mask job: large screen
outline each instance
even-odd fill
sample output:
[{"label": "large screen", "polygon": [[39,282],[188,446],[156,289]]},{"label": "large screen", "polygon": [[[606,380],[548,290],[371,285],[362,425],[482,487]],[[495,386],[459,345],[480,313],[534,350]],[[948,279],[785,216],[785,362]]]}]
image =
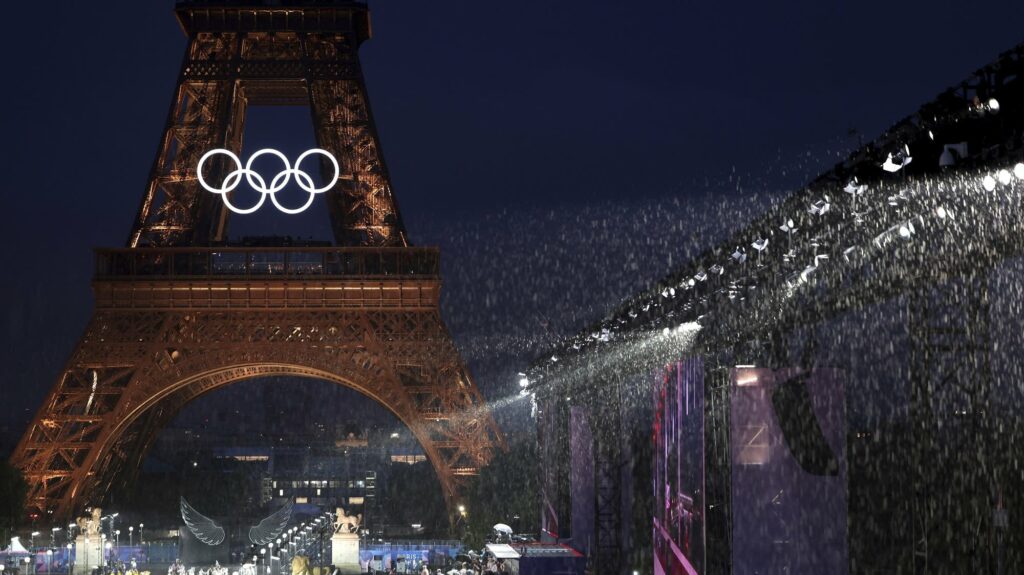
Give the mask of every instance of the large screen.
[{"label": "large screen", "polygon": [[655,415],[653,439],[655,450],[654,486],[656,506],[653,523],[653,535],[655,558],[655,573],[676,575],[704,573],[705,555],[704,446],[704,364],[699,358],[688,358],[669,365],[655,376]]}]

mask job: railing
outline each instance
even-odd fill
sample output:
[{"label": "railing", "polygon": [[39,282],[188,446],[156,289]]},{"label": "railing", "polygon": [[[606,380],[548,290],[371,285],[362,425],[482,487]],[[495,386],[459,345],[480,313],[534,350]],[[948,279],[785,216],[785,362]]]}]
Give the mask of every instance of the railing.
[{"label": "railing", "polygon": [[139,277],[177,279],[249,277],[257,278],[286,277],[316,278],[361,277],[406,277],[435,278],[439,276],[439,250],[435,248],[263,247],[214,247],[210,248],[146,248],[96,249],[95,279],[126,279]]}]

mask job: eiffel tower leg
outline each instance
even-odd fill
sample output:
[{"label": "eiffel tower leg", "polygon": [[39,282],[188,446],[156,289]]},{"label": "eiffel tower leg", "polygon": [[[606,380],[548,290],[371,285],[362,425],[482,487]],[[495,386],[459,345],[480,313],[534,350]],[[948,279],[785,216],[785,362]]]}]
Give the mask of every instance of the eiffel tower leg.
[{"label": "eiffel tower leg", "polygon": [[[128,241],[128,247],[184,245],[205,245],[212,241],[220,241],[226,237],[227,214],[222,201],[199,187],[196,172],[199,158],[210,149],[223,148],[240,151],[246,103],[236,76],[227,64],[238,57],[241,39],[234,33],[213,34],[205,33],[191,38],[164,131],[147,187]],[[218,180],[229,166],[220,158],[211,162],[213,168],[204,176]]]}]

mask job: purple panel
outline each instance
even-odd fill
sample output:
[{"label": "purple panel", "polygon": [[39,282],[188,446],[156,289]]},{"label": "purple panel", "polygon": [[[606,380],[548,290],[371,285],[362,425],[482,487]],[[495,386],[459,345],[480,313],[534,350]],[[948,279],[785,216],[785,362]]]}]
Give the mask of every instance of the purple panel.
[{"label": "purple panel", "polygon": [[594,543],[595,533],[595,497],[594,446],[592,432],[587,412],[583,407],[573,406],[570,413],[571,483],[571,535],[572,547],[588,556]]},{"label": "purple panel", "polygon": [[[825,369],[818,370],[738,368],[732,371],[731,406],[733,561],[733,573],[818,573],[845,574],[848,570],[847,535],[847,480],[845,404],[841,372]],[[813,441],[794,442],[795,429],[810,430]],[[829,465],[814,467],[807,463],[821,453],[828,455]],[[784,384],[790,392],[788,403],[780,402],[776,395]]]},{"label": "purple panel", "polygon": [[654,430],[655,455],[654,486],[655,498],[654,523],[655,563],[657,571],[670,574],[694,574],[703,572],[705,549],[704,455],[704,363],[698,358],[688,358],[666,367],[655,386],[655,403],[656,407]]}]

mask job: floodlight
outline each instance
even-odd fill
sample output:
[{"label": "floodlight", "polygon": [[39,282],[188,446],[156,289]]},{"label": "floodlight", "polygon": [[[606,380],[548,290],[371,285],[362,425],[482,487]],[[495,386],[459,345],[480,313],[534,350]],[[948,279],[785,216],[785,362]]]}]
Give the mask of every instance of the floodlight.
[{"label": "floodlight", "polygon": [[1015,176],[1019,179],[1024,179],[1024,163],[1017,163],[1014,167],[1013,172]]},{"label": "floodlight", "polygon": [[955,144],[947,144],[943,146],[943,151],[940,155],[939,160],[939,166],[944,167],[953,166],[959,161],[968,156],[968,146],[967,142],[960,142]]},{"label": "floodlight", "polygon": [[996,182],[994,178],[990,175],[986,175],[982,181],[982,185],[985,191],[992,192],[995,188]]},{"label": "floodlight", "polygon": [[911,163],[912,159],[910,155],[909,146],[904,144],[903,148],[893,153],[889,153],[886,160],[881,166],[886,172],[894,173],[898,171]]},{"label": "floodlight", "polygon": [[851,195],[855,197],[864,193],[867,189],[867,185],[859,184],[859,183],[856,177],[853,177],[847,184],[843,189],[844,192]]},{"label": "floodlight", "polygon": [[1000,184],[1004,185],[1008,185],[1011,181],[1011,175],[1008,170],[1002,169],[997,172],[997,178]]},{"label": "floodlight", "polygon": [[821,216],[828,212],[830,208],[830,204],[826,196],[824,199],[816,201],[808,208],[808,212],[812,214]]}]

